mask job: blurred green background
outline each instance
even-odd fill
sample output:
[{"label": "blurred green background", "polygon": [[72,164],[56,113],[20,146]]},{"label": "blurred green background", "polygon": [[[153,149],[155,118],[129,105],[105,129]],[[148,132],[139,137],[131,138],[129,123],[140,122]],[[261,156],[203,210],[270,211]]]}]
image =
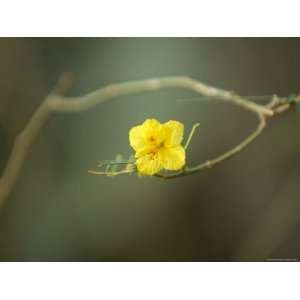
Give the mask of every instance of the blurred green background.
[{"label": "blurred green background", "polygon": [[[114,179],[89,175],[86,170],[95,169],[99,160],[112,159],[119,153],[128,156],[132,153],[128,143],[128,130],[151,116],[163,122],[173,118],[184,123],[187,132],[196,121],[201,123],[200,130],[195,135],[188,153],[188,161],[190,165],[212,158],[233,146],[253,130],[257,120],[254,116],[234,106],[214,101],[197,102],[195,93],[181,90],[166,90],[155,93],[134,95],[116,99],[79,114],[53,116],[34,143],[13,191],[0,209],[0,261],[225,261],[283,259],[295,259],[300,257],[300,182],[300,116],[295,109],[270,121],[266,130],[258,140],[239,155],[212,169],[176,180],[162,181],[155,178],[140,179],[135,176],[121,176]],[[112,83],[172,75],[186,75],[218,87],[234,91],[246,96],[279,94],[283,96],[300,91],[300,39],[280,38],[0,38],[0,167],[3,171],[15,137],[24,127],[34,111],[54,85],[62,71],[71,71],[76,80],[69,94],[73,96],[81,95]]]}]

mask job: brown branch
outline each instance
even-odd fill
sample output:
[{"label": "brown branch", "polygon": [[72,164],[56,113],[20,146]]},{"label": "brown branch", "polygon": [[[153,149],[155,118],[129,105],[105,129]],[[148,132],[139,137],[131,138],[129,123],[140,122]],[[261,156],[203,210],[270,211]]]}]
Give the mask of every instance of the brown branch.
[{"label": "brown branch", "polygon": [[[15,184],[29,150],[36,137],[48,120],[52,113],[78,113],[90,109],[99,104],[117,97],[145,92],[153,92],[161,89],[174,88],[179,88],[191,90],[201,95],[216,98],[222,101],[230,102],[256,114],[263,118],[273,116],[273,107],[269,107],[257,104],[237,95],[235,93],[209,86],[198,81],[187,77],[169,77],[136,81],[114,84],[99,89],[86,95],[74,98],[67,98],[62,95],[70,85],[70,76],[64,75],[60,77],[57,85],[37,109],[22,132],[16,138],[10,155],[0,181],[0,205],[3,204]],[[193,168],[183,171],[181,176],[186,175],[187,171],[193,173],[217,163],[240,151],[246,146],[261,132],[257,129],[253,136],[244,141],[245,145],[242,147],[238,146],[225,155],[221,160],[217,159],[211,161]]]}]

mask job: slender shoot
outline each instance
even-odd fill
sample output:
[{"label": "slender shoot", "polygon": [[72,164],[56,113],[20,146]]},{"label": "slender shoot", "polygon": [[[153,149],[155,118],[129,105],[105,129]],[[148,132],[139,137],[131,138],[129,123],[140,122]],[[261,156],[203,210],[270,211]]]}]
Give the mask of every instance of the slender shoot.
[{"label": "slender shoot", "polygon": [[185,151],[187,149],[191,141],[196,129],[200,126],[200,123],[195,123],[197,124],[194,124],[190,132],[186,143],[184,147]]}]

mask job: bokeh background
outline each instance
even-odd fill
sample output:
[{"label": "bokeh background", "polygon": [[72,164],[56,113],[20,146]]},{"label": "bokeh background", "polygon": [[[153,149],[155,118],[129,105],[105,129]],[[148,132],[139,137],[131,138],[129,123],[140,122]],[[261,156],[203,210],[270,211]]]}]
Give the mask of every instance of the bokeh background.
[{"label": "bokeh background", "polygon": [[[0,261],[230,261],[280,259],[298,259],[300,255],[300,116],[295,109],[274,119],[257,141],[237,156],[212,169],[176,180],[162,181],[155,178],[140,179],[135,176],[121,176],[114,179],[89,175],[86,170],[96,168],[98,161],[113,158],[120,152],[127,158],[132,152],[128,144],[128,130],[151,116],[163,121],[177,119],[184,123],[187,132],[196,121],[201,123],[200,130],[195,135],[188,153],[189,164],[193,165],[220,154],[237,143],[257,125],[255,116],[236,107],[215,101],[199,101],[198,96],[188,91],[178,90],[165,90],[159,92],[118,98],[77,115],[53,115],[32,147],[13,191],[0,209]],[[247,96],[279,94],[283,96],[300,91],[300,39],[280,38],[0,38],[0,167],[2,172],[15,137],[24,127],[34,111],[54,85],[62,71],[72,71],[75,81],[69,95],[81,95],[111,83],[173,75],[186,75],[223,89],[232,90]]]}]

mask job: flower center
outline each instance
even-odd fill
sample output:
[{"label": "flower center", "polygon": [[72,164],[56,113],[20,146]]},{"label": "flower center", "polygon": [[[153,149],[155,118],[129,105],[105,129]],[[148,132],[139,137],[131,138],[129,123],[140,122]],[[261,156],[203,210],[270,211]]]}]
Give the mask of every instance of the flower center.
[{"label": "flower center", "polygon": [[165,146],[164,142],[162,142],[158,145],[158,149],[164,147]]},{"label": "flower center", "polygon": [[154,136],[150,136],[149,139],[150,142],[155,142],[156,140]]}]

